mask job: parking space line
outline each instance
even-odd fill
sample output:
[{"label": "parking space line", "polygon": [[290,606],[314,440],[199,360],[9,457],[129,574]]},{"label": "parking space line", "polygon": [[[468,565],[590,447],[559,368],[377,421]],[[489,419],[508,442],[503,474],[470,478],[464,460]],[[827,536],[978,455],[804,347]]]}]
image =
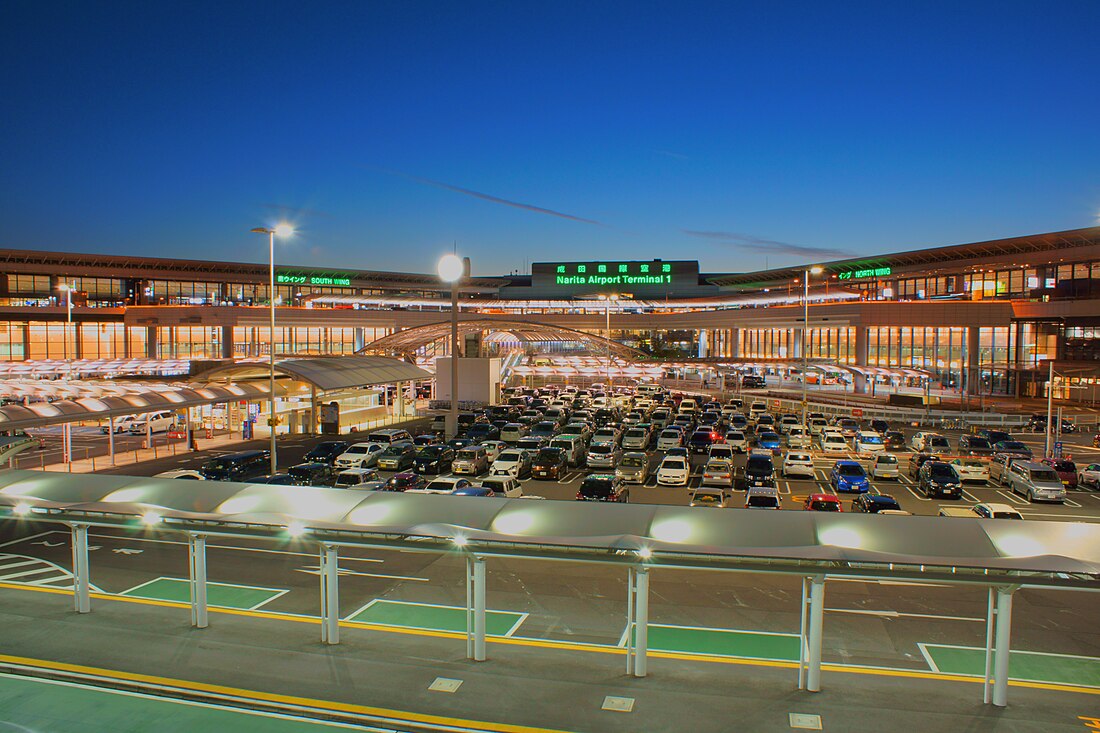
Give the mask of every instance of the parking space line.
[{"label": "parking space line", "polygon": [[[288,593],[290,589],[283,589],[207,581],[208,602],[210,606],[255,611],[270,602]],[[165,576],[160,576],[123,591],[117,595],[180,602],[190,602],[190,580]],[[247,595],[268,594],[266,598],[247,606],[216,602],[217,595],[227,588],[233,588],[245,591]],[[166,589],[158,593],[151,592],[143,594],[137,591],[156,585]]]},{"label": "parking space line", "polygon": [[925,502],[933,501],[929,497],[918,495],[910,486],[906,485],[904,488],[913,496],[917,499],[921,501],[927,501]]},{"label": "parking space line", "polygon": [[1022,506],[1030,506],[1030,503],[1021,499],[1012,493],[1007,493],[1003,490],[997,489],[996,492],[1013,503]]},{"label": "parking space line", "polygon": [[[353,622],[401,628],[409,628],[427,631],[448,631],[454,633],[464,633],[464,628],[460,628],[458,624],[447,624],[447,617],[457,618],[460,614],[463,618],[461,626],[465,626],[466,608],[441,604],[403,601],[375,598],[341,620]],[[389,620],[385,620],[386,611],[382,611],[383,620],[373,619],[358,620],[359,616],[374,609],[382,609],[385,605],[409,607],[405,615],[412,616],[417,613],[416,607],[422,609],[420,613],[425,613],[424,609],[436,609],[428,612],[430,620],[432,614],[441,621],[435,626],[426,626]],[[486,630],[489,636],[511,638],[530,615],[526,612],[486,609],[487,627],[494,625],[498,619],[510,617],[516,618],[508,627],[500,626],[497,632]]]}]

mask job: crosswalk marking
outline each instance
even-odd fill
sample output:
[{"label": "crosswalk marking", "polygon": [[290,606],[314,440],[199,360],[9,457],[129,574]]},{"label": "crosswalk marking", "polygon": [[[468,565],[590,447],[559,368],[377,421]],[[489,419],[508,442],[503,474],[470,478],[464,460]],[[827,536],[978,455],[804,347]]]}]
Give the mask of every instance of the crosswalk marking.
[{"label": "crosswalk marking", "polygon": [[40,561],[33,559],[9,563],[7,563],[0,565],[0,574],[8,570],[27,565],[35,564]]},{"label": "crosswalk marking", "polygon": [[[0,582],[6,582],[44,587],[51,587],[70,591],[74,585],[74,579],[72,573],[67,569],[49,561],[24,555],[0,553]],[[101,592],[101,589],[93,584],[89,584],[92,591]],[[27,568],[12,572],[6,572],[16,568]]]}]

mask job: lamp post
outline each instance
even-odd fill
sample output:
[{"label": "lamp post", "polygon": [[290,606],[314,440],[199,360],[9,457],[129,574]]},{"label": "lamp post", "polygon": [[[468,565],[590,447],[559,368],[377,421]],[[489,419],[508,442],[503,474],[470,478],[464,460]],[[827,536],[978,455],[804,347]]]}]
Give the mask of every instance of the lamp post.
[{"label": "lamp post", "polygon": [[804,429],[808,429],[808,393],[808,339],[809,323],[808,316],[809,312],[808,308],[809,278],[811,274],[820,275],[824,269],[820,266],[814,266],[804,269],[803,281],[804,289],[803,297],[804,315],[801,344],[802,358],[802,424]]},{"label": "lamp post", "polygon": [[[58,286],[61,291],[65,293],[67,313],[67,323],[63,341],[66,365],[67,381],[72,382],[72,356],[69,350],[69,333],[72,329],[72,294],[73,286],[67,283],[63,283]],[[63,426],[63,448],[64,460],[67,464],[72,462],[71,423],[66,422]],[[74,351],[75,353],[76,342],[74,337]]]},{"label": "lamp post", "polygon": [[608,399],[610,405],[613,398],[612,390],[611,361],[612,356],[611,349],[610,322],[610,313],[611,301],[619,301],[619,295],[615,294],[606,295],[602,294],[597,297],[605,303],[605,313],[606,317],[605,332],[607,341],[606,346],[606,372]]},{"label": "lamp post", "polygon": [[438,275],[442,281],[451,283],[451,389],[449,409],[445,425],[445,437],[450,440],[457,435],[458,415],[458,352],[459,348],[458,325],[458,291],[460,282],[468,267],[468,260],[459,257],[455,254],[448,254],[440,259],[437,266]]},{"label": "lamp post", "polygon": [[274,239],[276,235],[283,237],[289,237],[295,232],[289,224],[282,223],[272,228],[257,227],[250,231],[254,233],[267,234],[269,238],[269,292],[270,314],[270,344],[269,407],[270,459],[270,469],[272,474],[277,473],[276,432],[275,362],[275,298]]}]

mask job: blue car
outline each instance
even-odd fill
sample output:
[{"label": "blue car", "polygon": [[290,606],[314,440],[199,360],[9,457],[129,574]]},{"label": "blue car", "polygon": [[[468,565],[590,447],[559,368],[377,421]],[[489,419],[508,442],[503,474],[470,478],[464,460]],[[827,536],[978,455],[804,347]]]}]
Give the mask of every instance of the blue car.
[{"label": "blue car", "polygon": [[777,454],[781,452],[781,438],[776,432],[763,432],[758,435],[756,441],[758,448],[770,450],[773,454]]},{"label": "blue car", "polygon": [[486,487],[470,485],[465,487],[458,488],[451,492],[452,495],[457,496],[491,497],[496,495],[492,489]]},{"label": "blue car", "polygon": [[830,482],[835,492],[852,492],[863,493],[868,491],[870,486],[868,477],[863,467],[859,462],[852,460],[840,460],[835,462],[830,477]]}]

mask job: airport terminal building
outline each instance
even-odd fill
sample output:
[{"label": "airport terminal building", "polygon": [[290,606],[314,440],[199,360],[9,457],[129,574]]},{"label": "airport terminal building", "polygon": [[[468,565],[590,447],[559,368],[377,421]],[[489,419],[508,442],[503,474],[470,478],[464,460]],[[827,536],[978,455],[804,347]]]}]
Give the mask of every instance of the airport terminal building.
[{"label": "airport terminal building", "polygon": [[[801,360],[804,328],[809,359],[864,368],[906,368],[927,371],[938,384],[975,394],[1044,396],[1050,368],[1054,367],[1056,397],[1095,402],[1100,378],[1100,227],[1088,228],[821,263],[818,275],[801,266],[746,273],[709,273],[687,260],[555,262],[534,263],[529,274],[469,278],[461,286],[460,319],[478,323],[477,349],[544,340],[559,349],[570,333],[604,335],[642,352],[668,358],[785,363]],[[0,360],[159,358],[209,360],[264,356],[270,347],[268,265],[0,249]],[[399,332],[410,356],[447,353],[441,325],[450,321],[450,289],[432,273],[405,273],[276,265],[275,296],[278,314],[274,345],[277,355],[337,355],[354,353]]]}]

